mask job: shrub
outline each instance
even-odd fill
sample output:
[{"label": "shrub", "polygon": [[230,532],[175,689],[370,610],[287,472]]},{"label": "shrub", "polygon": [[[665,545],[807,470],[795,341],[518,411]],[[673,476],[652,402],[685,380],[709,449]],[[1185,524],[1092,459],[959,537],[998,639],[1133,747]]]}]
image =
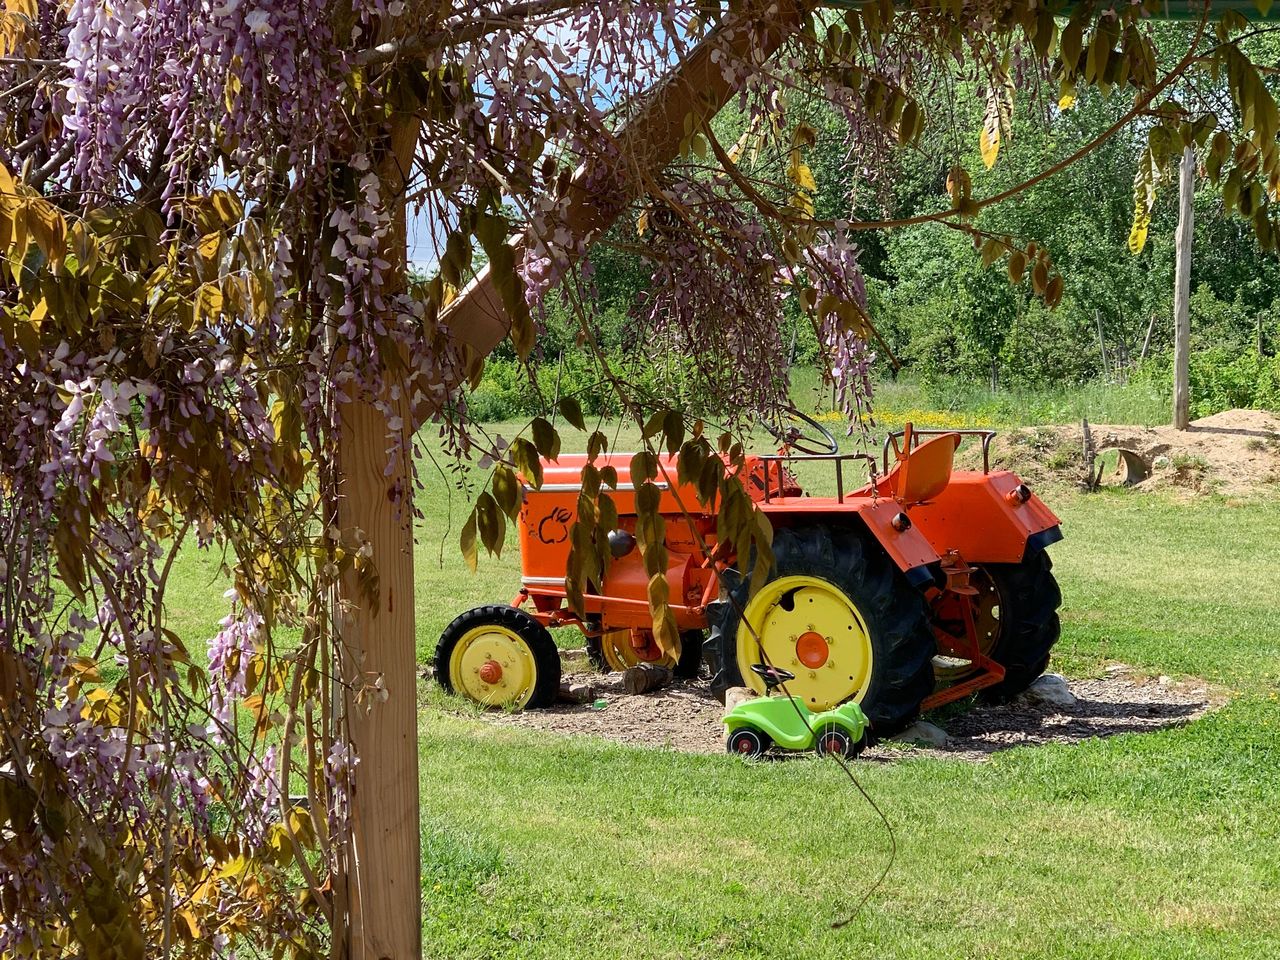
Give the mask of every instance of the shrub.
[{"label": "shrub", "polygon": [[[1233,408],[1265,409],[1280,412],[1280,357],[1261,356],[1255,350],[1246,348],[1215,347],[1207,350],[1193,352],[1189,359],[1189,380],[1192,418],[1199,418]],[[1131,382],[1151,384],[1167,391],[1171,390],[1172,376],[1172,353],[1164,352],[1147,360],[1132,376]]]},{"label": "shrub", "polygon": [[1031,300],[1015,318],[1007,334],[1001,351],[1002,381],[1013,387],[1051,387],[1074,386],[1096,377],[1102,370],[1093,318],[1085,316],[1074,301],[1068,299],[1056,309],[1048,309],[1039,300]]},{"label": "shrub", "polygon": [[[581,351],[567,351],[554,359],[545,359],[536,367],[536,379],[531,378],[529,370],[513,359],[491,358],[486,364],[480,384],[468,396],[468,409],[472,419],[483,422],[521,420],[550,413],[559,397],[575,397],[586,417],[617,416],[622,412],[616,393],[608,384],[603,371],[592,356]],[[610,371],[626,384],[630,394],[639,398],[658,399],[695,414],[705,412],[699,399],[693,362],[687,358],[671,357],[650,358],[635,352],[628,354],[616,352],[608,357]]]}]

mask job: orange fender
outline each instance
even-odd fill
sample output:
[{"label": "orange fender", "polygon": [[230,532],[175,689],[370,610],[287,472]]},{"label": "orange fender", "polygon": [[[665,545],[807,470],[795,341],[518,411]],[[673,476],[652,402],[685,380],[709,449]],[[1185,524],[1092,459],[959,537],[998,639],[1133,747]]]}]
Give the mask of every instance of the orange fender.
[{"label": "orange fender", "polygon": [[[1028,491],[1016,474],[1009,471],[998,471],[987,474],[975,471],[956,471],[950,483],[930,501],[912,507],[909,514],[915,526],[940,554],[955,549],[967,561],[981,563],[1018,563],[1025,557],[1029,546],[1040,549],[1062,539],[1058,518],[1035,494]],[[1025,501],[1022,492],[1029,493]]]}]

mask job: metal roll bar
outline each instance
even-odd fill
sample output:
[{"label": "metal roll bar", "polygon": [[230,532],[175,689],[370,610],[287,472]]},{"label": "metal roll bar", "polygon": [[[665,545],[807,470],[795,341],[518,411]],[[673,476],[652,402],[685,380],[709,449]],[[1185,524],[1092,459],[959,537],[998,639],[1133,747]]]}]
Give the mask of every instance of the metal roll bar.
[{"label": "metal roll bar", "polygon": [[[996,431],[975,429],[956,429],[934,428],[924,429],[912,428],[912,448],[916,447],[921,437],[957,434],[963,437],[975,436],[982,438],[983,474],[989,473],[990,445],[992,440],[996,435]],[[889,469],[889,452],[891,445],[897,459],[902,454],[898,443],[898,438],[904,435],[904,430],[890,432],[886,437],[883,445],[882,456],[883,472],[887,473]]]},{"label": "metal roll bar", "polygon": [[875,458],[867,453],[849,453],[819,454],[771,454],[759,455],[758,459],[764,464],[764,502],[768,503],[771,499],[770,486],[770,464],[776,461],[779,465],[778,475],[780,492],[783,484],[782,462],[799,460],[808,461],[831,461],[835,463],[837,484],[837,503],[843,503],[844,496],[842,463],[847,460],[864,460],[869,463],[873,481],[875,474]]}]

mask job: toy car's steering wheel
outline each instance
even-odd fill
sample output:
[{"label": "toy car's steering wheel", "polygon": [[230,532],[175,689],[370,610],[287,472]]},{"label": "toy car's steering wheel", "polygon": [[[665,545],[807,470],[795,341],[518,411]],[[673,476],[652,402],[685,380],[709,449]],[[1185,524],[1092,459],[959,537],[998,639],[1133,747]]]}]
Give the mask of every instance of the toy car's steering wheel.
[{"label": "toy car's steering wheel", "polygon": [[787,670],[764,663],[758,663],[751,666],[752,671],[763,678],[767,685],[774,685],[791,681],[795,679],[795,675]]},{"label": "toy car's steering wheel", "polygon": [[833,435],[821,424],[809,416],[792,407],[787,407],[782,411],[777,425],[768,421],[763,421],[765,428],[781,443],[802,453],[817,456],[833,455],[839,453],[839,446]]}]

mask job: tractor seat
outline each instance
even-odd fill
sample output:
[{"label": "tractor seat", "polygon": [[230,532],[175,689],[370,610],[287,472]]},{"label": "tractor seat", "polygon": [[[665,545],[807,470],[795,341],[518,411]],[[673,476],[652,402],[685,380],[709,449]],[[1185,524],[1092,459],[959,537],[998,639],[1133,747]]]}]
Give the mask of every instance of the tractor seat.
[{"label": "tractor seat", "polygon": [[[939,495],[949,484],[953,470],[954,454],[962,439],[959,433],[939,434],[912,448],[909,433],[904,439],[905,452],[899,454],[898,462],[883,476],[878,479],[874,489],[878,495],[892,497],[909,506],[929,501]],[[869,485],[853,495],[869,495],[872,491]]]}]

